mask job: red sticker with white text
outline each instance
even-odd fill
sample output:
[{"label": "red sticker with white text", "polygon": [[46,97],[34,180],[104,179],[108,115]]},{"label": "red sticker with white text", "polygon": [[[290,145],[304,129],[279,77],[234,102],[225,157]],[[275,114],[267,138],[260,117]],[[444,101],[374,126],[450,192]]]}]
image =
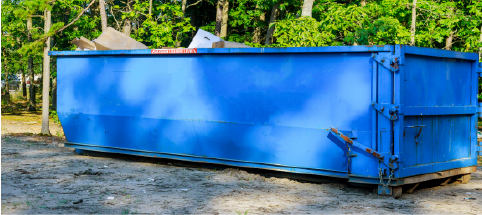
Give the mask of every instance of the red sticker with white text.
[{"label": "red sticker with white text", "polygon": [[197,52],[197,48],[194,48],[190,49],[151,49],[151,54],[196,54]]}]

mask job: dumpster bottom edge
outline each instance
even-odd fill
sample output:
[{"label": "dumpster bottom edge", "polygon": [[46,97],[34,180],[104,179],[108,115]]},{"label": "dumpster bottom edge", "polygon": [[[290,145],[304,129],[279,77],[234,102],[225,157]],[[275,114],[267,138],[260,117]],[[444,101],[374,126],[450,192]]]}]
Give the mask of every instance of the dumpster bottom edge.
[{"label": "dumpster bottom edge", "polygon": [[69,142],[65,142],[65,147],[73,148],[78,149],[90,151],[110,153],[123,154],[147,157],[158,158],[162,158],[185,161],[191,162],[206,163],[217,164],[241,167],[248,168],[252,168],[272,170],[276,171],[293,173],[308,174],[341,178],[349,178],[348,173],[338,172],[327,170],[308,168],[298,167],[284,166],[280,166],[271,164],[257,163],[245,161],[239,161],[227,160],[216,158],[212,158],[198,157],[180,154],[171,154],[159,152],[145,151],[135,150],[122,148],[93,145],[82,144]]}]

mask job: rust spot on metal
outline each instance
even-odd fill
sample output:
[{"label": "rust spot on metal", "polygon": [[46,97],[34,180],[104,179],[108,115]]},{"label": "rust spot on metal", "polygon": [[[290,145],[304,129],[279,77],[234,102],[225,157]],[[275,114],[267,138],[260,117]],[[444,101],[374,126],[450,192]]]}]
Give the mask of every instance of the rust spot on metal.
[{"label": "rust spot on metal", "polygon": [[403,136],[404,137],[405,137],[406,131],[404,129]]},{"label": "rust spot on metal", "polygon": [[338,130],[334,128],[331,128],[331,131],[335,133],[341,137],[342,137],[343,140],[351,144],[353,144],[353,141],[348,137],[338,132]]},{"label": "rust spot on metal", "polygon": [[384,45],[377,45],[377,47],[384,47]]},{"label": "rust spot on metal", "polygon": [[[400,69],[399,68],[398,64],[395,60],[392,64],[389,65],[396,70]],[[396,61],[398,58],[395,58]]]},{"label": "rust spot on metal", "polygon": [[371,150],[373,149],[368,148],[367,147],[365,151],[371,154],[377,158],[380,159],[384,158],[383,157],[383,156],[375,151]]},{"label": "rust spot on metal", "polygon": [[365,47],[373,47],[373,45],[365,45]]}]

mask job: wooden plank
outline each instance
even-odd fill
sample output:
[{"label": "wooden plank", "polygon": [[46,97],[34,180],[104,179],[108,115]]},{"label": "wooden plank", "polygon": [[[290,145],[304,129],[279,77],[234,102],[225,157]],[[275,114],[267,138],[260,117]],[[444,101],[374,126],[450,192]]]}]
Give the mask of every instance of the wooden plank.
[{"label": "wooden plank", "polygon": [[466,167],[454,169],[433,173],[431,173],[420,175],[404,178],[402,184],[411,184],[418,183],[430,180],[438,179],[456,176],[457,175],[469,174],[473,172],[476,172],[476,166],[472,166],[470,167]]}]

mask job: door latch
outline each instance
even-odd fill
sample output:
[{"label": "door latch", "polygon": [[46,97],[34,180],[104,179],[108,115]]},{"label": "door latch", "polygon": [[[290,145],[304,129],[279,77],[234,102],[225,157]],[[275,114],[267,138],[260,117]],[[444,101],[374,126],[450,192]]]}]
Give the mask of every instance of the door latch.
[{"label": "door latch", "polygon": [[385,57],[381,57],[378,55],[374,53],[373,52],[372,57],[376,62],[377,62],[381,64],[388,69],[393,72],[395,72],[399,70],[399,66],[398,63],[399,57],[395,56],[389,58]]},{"label": "door latch", "polygon": [[385,116],[390,120],[392,121],[397,120],[397,112],[399,107],[398,105],[390,104],[383,104],[383,105],[372,102],[372,107],[376,109],[377,111],[381,113]]}]

